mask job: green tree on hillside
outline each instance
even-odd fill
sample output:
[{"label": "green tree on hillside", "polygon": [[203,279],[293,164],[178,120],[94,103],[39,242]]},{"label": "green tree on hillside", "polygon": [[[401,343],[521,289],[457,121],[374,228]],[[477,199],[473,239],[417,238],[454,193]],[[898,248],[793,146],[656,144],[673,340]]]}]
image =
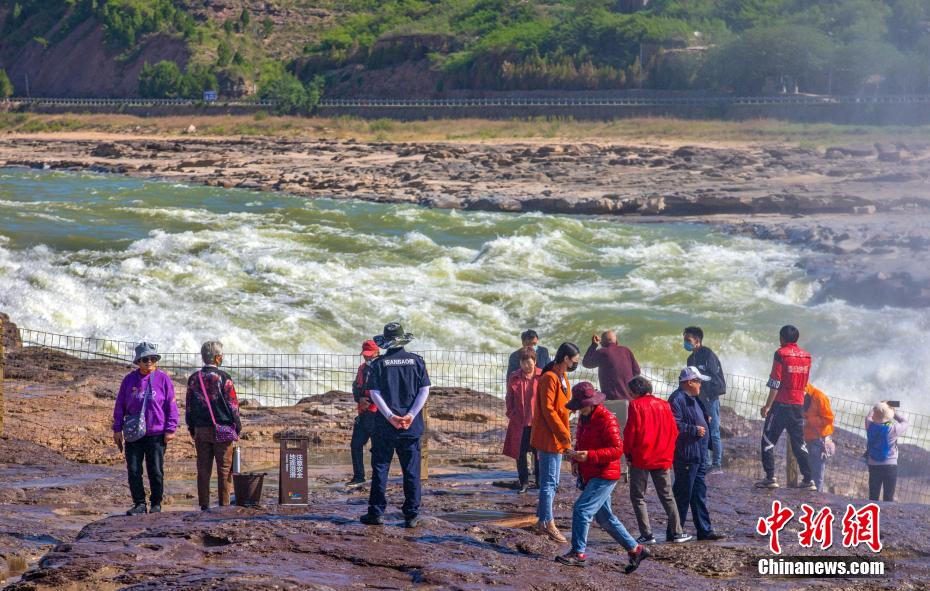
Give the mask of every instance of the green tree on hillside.
[{"label": "green tree on hillside", "polygon": [[5,70],[5,69],[0,68],[0,99],[6,99],[12,96],[14,92],[14,88]]},{"label": "green tree on hillside", "polygon": [[802,26],[776,25],[751,29],[732,42],[719,48],[712,54],[704,73],[708,80],[712,81],[721,89],[747,94],[761,93],[768,83],[797,83],[802,92],[813,90],[825,82],[828,66],[835,50],[831,39],[815,28]]},{"label": "green tree on hillside", "polygon": [[139,92],[141,96],[148,98],[177,98],[179,94],[182,80],[182,75],[176,63],[172,61],[162,60],[152,66],[147,63],[143,64],[139,77]]},{"label": "green tree on hillside", "polygon": [[233,55],[230,45],[224,40],[220,42],[217,51],[217,58],[216,63],[221,68],[228,66]]}]

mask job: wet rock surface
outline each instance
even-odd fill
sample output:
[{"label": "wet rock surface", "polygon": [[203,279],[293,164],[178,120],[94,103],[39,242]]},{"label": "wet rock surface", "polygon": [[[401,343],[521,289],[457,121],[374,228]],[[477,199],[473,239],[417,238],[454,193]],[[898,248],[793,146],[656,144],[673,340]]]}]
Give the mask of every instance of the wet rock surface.
[{"label": "wet rock surface", "polygon": [[[173,512],[138,517],[112,516],[87,525],[76,538],[56,545],[11,590],[62,588],[131,589],[181,588],[186,589],[360,589],[365,588],[484,589],[614,589],[628,586],[661,589],[751,589],[761,584],[753,572],[757,559],[768,557],[767,540],[754,532],[757,517],[768,514],[774,497],[796,509],[813,495],[794,490],[758,492],[748,479],[726,474],[709,477],[710,515],[717,529],[727,534],[726,541],[654,545],[655,556],[630,575],[622,573],[627,561],[626,553],[594,526],[591,531],[590,562],[586,570],[560,566],[553,559],[568,548],[539,537],[522,526],[498,526],[494,520],[473,520],[475,511],[491,507],[502,517],[521,515],[532,519],[536,496],[493,487],[494,472],[461,471],[429,480],[424,489],[423,522],[414,531],[400,527],[401,515],[391,506],[384,527],[363,526],[356,519],[365,509],[365,489],[350,490],[316,481],[309,507],[216,508],[206,512]],[[923,589],[930,585],[930,523],[925,506],[888,504],[882,509],[883,557],[894,561],[894,571],[879,579],[765,579],[766,589]],[[798,547],[796,520],[781,532],[784,556],[869,556],[869,550],[843,548],[838,543],[828,552]],[[564,531],[569,528],[571,505],[577,493],[565,477],[557,497],[555,518]],[[625,524],[634,525],[626,488],[622,483],[614,494],[614,509]],[[817,507],[828,505],[841,516],[849,500],[824,493],[813,497]],[[656,528],[664,527],[664,518],[657,503],[649,502]],[[392,483],[388,496],[395,505],[402,498],[399,483]]]},{"label": "wet rock surface", "polygon": [[[408,589],[607,589],[647,587],[657,589],[798,589],[925,589],[930,587],[930,506],[904,503],[883,504],[881,511],[882,558],[894,562],[894,570],[881,579],[759,579],[755,574],[755,561],[769,557],[766,540],[754,532],[758,517],[769,514],[774,498],[798,511],[802,502],[831,507],[836,517],[834,547],[827,552],[799,547],[797,519],[782,532],[783,556],[874,556],[868,549],[842,547],[839,521],[848,504],[863,506],[864,469],[858,461],[865,444],[859,434],[837,431],[837,455],[828,467],[828,494],[792,490],[762,491],[751,486],[757,474],[760,423],[722,409],[727,472],[707,476],[710,516],[723,541],[654,546],[655,556],[633,574],[625,576],[626,554],[595,525],[589,534],[591,563],[585,570],[559,566],[553,559],[568,548],[533,534],[528,528],[535,520],[536,490],[520,495],[514,488],[514,465],[491,450],[486,429],[504,413],[498,399],[477,412],[449,402],[466,398],[456,389],[436,395],[430,445],[463,445],[470,437],[489,450],[460,456],[456,463],[431,462],[429,480],[424,484],[422,525],[413,531],[400,527],[402,490],[396,467],[389,488],[389,505],[385,527],[365,527],[356,520],[367,509],[367,486],[348,487],[349,464],[332,451],[311,455],[308,507],[278,507],[275,467],[270,464],[260,508],[227,507],[195,512],[193,450],[182,437],[168,449],[164,514],[124,517],[129,497],[122,459],[108,441],[112,398],[84,394],[73,382],[87,378],[86,388],[102,387],[123,376],[125,366],[87,361],[28,347],[7,355],[18,378],[6,383],[7,435],[0,441],[0,568],[7,564],[8,589]],[[314,429],[349,418],[354,407],[347,393],[327,393],[281,409],[245,408],[245,453],[258,441],[270,445],[281,428]],[[568,532],[577,491],[566,468],[556,497],[555,514],[561,530]],[[929,452],[904,445],[900,473],[930,489],[930,475],[920,473]],[[612,503],[619,518],[637,535],[626,482],[619,482]],[[456,434],[443,427],[444,415],[472,411],[478,431]],[[654,496],[647,500],[655,532],[662,533],[666,519]],[[326,444],[346,445],[350,431],[343,429]]]},{"label": "wet rock surface", "polygon": [[[132,137],[77,134],[72,137],[0,137],[0,166],[102,171],[194,182],[221,187],[284,192],[312,197],[349,198],[380,202],[417,204],[429,207],[514,212],[538,211],[571,214],[623,216],[631,221],[648,216],[677,220],[687,216],[723,223],[734,231],[797,243],[821,254],[808,267],[825,285],[818,298],[840,298],[865,305],[926,306],[930,303],[930,269],[906,261],[928,255],[930,196],[930,142],[888,143],[818,149],[781,145],[666,145],[575,142],[456,143],[401,143],[261,138],[236,139]],[[840,239],[849,224],[857,226],[862,241]],[[890,236],[899,256],[891,256],[877,243]],[[865,251],[873,262],[863,267],[856,264]],[[811,227],[827,230],[804,238]],[[895,220],[890,231],[885,220]]]}]

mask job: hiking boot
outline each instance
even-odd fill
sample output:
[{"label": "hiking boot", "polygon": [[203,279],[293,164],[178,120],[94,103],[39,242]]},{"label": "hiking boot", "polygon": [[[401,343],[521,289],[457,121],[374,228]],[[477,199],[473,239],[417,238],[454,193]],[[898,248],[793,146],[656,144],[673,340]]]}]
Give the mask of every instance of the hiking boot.
[{"label": "hiking boot", "polygon": [[674,543],[684,543],[692,540],[694,538],[690,534],[682,533],[680,534],[671,536],[667,536],[667,542]]},{"label": "hiking boot", "polygon": [[546,534],[550,539],[559,543],[567,543],[567,540],[564,536],[558,529],[556,525],[554,519],[546,524]]},{"label": "hiking boot", "polygon": [[697,536],[698,541],[716,541],[720,540],[725,539],[725,535],[718,533],[712,531],[706,534]]},{"label": "hiking boot", "polygon": [[345,486],[354,486],[363,484],[367,482],[365,478],[353,478],[345,484],[347,485]]},{"label": "hiking boot", "polygon": [[640,544],[647,545],[652,545],[658,543],[653,535],[642,535],[635,540]]},{"label": "hiking boot", "polygon": [[160,513],[162,512],[161,505],[159,504],[153,504],[150,509],[148,513]]},{"label": "hiking boot", "polygon": [[367,513],[359,518],[360,522],[366,525],[377,526],[383,525],[383,519],[381,516],[370,513]]},{"label": "hiking boot", "polygon": [[803,490],[817,491],[816,483],[812,480],[805,480],[798,483],[797,488]]},{"label": "hiking boot", "polygon": [[773,478],[766,478],[762,480],[755,483],[755,488],[775,489],[779,488],[778,482]]},{"label": "hiking boot", "polygon": [[652,554],[645,546],[639,545],[632,551],[628,552],[629,558],[629,565],[625,569],[625,574],[630,574],[638,568],[642,561],[648,559]]},{"label": "hiking boot", "polygon": [[131,509],[126,512],[126,515],[132,516],[144,514],[148,513],[147,507],[145,503],[136,503]]},{"label": "hiking boot", "polygon": [[723,474],[724,472],[722,468],[723,467],[716,466],[712,467],[708,473],[708,475],[716,475]]},{"label": "hiking boot", "polygon": [[518,494],[523,494],[527,493],[529,489],[529,485],[528,484],[524,484],[520,486],[518,490]]},{"label": "hiking boot", "polygon": [[586,554],[578,553],[573,550],[564,555],[557,556],[555,560],[561,564],[570,566],[581,567],[586,567]]},{"label": "hiking boot", "polygon": [[420,516],[413,516],[405,518],[404,527],[410,529],[416,528],[420,522]]}]

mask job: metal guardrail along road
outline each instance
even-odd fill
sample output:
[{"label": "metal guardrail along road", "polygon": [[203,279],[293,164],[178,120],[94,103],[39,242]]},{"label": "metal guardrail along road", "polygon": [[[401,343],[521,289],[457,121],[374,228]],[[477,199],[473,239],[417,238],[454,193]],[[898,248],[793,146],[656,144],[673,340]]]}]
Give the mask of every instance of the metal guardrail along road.
[{"label": "metal guardrail along road", "polygon": [[[579,108],[628,107],[742,106],[757,105],[763,106],[822,105],[930,104],[930,94],[919,95],[828,96],[822,95],[735,96],[673,97],[639,97],[563,98],[529,97],[422,99],[322,99],[317,107],[325,109],[431,108],[440,109],[454,108],[537,107],[575,107]],[[270,100],[220,100],[207,102],[197,99],[96,98],[35,98],[16,97],[9,100],[15,106],[108,107],[144,108],[148,107],[195,106],[209,108],[274,108],[277,102]]]}]

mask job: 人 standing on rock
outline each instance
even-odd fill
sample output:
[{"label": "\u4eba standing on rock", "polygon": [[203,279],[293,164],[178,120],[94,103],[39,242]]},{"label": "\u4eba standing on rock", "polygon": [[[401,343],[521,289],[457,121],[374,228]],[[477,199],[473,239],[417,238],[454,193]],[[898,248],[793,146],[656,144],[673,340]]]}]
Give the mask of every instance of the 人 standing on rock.
[{"label": "\u4eba standing on rock", "polygon": [[580,351],[574,343],[566,342],[560,345],[553,360],[544,368],[539,379],[530,443],[539,455],[539,496],[535,531],[557,542],[566,543],[566,539],[557,528],[553,515],[553,500],[560,478],[562,455],[572,447],[569,420],[569,412],[565,405],[569,401],[571,392],[567,374],[576,370],[580,359]]},{"label": "\u4eba standing on rock", "polygon": [[557,557],[558,562],[571,566],[585,566],[588,560],[585,552],[590,524],[593,519],[628,552],[629,564],[625,569],[628,574],[635,570],[643,560],[651,555],[648,549],[633,538],[612,511],[612,493],[621,475],[621,457],[624,449],[617,418],[603,405],[606,395],[598,391],[588,382],[582,382],[573,387],[571,400],[566,404],[567,410],[579,412],[575,450],[568,450],[566,454],[572,463],[573,474],[577,474],[579,485],[582,491],[573,508],[571,549],[567,554]]},{"label": "\u4eba standing on rock", "polygon": [[605,405],[616,417],[622,430],[627,422],[628,406],[631,396],[628,383],[633,377],[640,374],[640,367],[632,351],[627,347],[619,344],[616,332],[612,330],[605,330],[600,336],[596,334],[592,336],[591,344],[582,359],[582,366],[591,369],[597,368],[599,384],[607,398]]},{"label": "\u4eba standing on rock", "polygon": [[869,492],[870,500],[879,500],[880,493],[883,501],[890,502],[894,501],[897,476],[898,453],[897,440],[907,429],[909,424],[906,418],[886,400],[875,405],[865,421],[867,436],[867,459],[869,474]]},{"label": "\u4eba standing on rock", "polygon": [[678,429],[673,465],[674,474],[673,493],[676,501],[680,522],[683,528],[690,508],[698,540],[722,540],[723,535],[715,532],[712,526],[706,500],[706,457],[710,443],[709,426],[710,417],[699,398],[701,382],[710,381],[709,377],[702,374],[694,366],[688,366],[681,371],[679,377],[679,388],[670,395],[669,401]]},{"label": "\u4eba standing on rock", "polygon": [[425,427],[422,410],[427,401],[431,384],[423,358],[405,350],[404,346],[413,339],[413,335],[405,332],[399,323],[393,322],[384,326],[383,333],[371,339],[386,353],[372,361],[366,389],[378,409],[372,440],[372,476],[368,512],[359,519],[365,525],[382,525],[387,504],[386,491],[389,470],[394,454],[398,456],[403,475],[404,502],[402,506],[405,528],[415,528],[419,523],[421,488],[421,440]]},{"label": "\u4eba standing on rock", "polygon": [[[130,492],[132,496],[133,506],[126,514],[131,515],[160,512],[164,494],[164,455],[168,443],[174,439],[179,420],[174,387],[170,377],[156,367],[160,358],[154,345],[143,341],[136,346],[133,363],[139,366],[123,379],[115,403],[113,415],[113,439],[118,448],[125,451]],[[150,488],[150,507],[146,506],[145,490],[143,480],[143,462],[148,476]]]},{"label": "\u4eba standing on rock", "polygon": [[687,366],[694,366],[702,373],[711,379],[706,382],[702,382],[699,396],[711,418],[710,429],[710,436],[713,452],[709,451],[708,464],[708,474],[722,473],[722,464],[723,452],[720,431],[720,397],[726,393],[726,383],[720,361],[716,354],[703,343],[704,333],[700,327],[691,326],[684,329],[683,334],[683,345],[685,350],[690,352],[686,362]]},{"label": "\u4eba standing on rock", "polygon": [[235,444],[241,431],[241,423],[237,396],[232,379],[226,372],[219,369],[223,360],[223,347],[220,341],[208,341],[202,344],[201,354],[204,367],[189,377],[187,384],[186,403],[186,422],[196,450],[197,460],[197,478],[198,500],[201,510],[206,510],[210,503],[210,484],[214,462],[217,469],[217,484],[219,506],[229,505],[232,480],[232,464]]},{"label": "\u4eba standing on rock", "polygon": [[357,405],[357,415],[354,421],[350,446],[353,470],[353,476],[348,485],[363,484],[366,480],[364,465],[364,447],[371,438],[374,428],[378,410],[370,397],[369,392],[365,387],[368,380],[371,364],[380,355],[380,350],[377,344],[372,340],[367,340],[362,345],[361,355],[363,360],[358,368],[356,378],[352,386],[353,397]]},{"label": "\u4eba standing on rock", "polygon": [[779,332],[780,348],[776,351],[768,385],[770,389],[768,399],[759,412],[765,418],[761,442],[761,460],[765,475],[764,479],[756,483],[756,487],[773,489],[779,486],[775,478],[775,448],[783,431],[787,431],[803,479],[797,487],[816,491],[816,486],[812,478],[808,450],[804,440],[804,405],[805,389],[808,383],[812,361],[811,354],[798,346],[800,334],[797,328],[791,325],[784,325]]},{"label": "\u4eba standing on rock", "polygon": [[835,454],[835,445],[831,438],[834,428],[834,416],[829,399],[826,394],[809,383],[805,387],[804,410],[804,439],[808,449],[812,478],[818,491],[823,491],[823,485],[826,460]]},{"label": "\u4eba standing on rock", "polygon": [[507,389],[505,399],[508,425],[503,448],[503,454],[516,460],[517,464],[520,492],[525,493],[529,486],[529,468],[527,458],[528,454],[533,453],[533,471],[537,488],[539,484],[539,465],[537,453],[530,445],[530,440],[539,378],[541,371],[536,364],[537,353],[529,346],[520,351],[520,368],[510,374],[507,381]]},{"label": "\u4eba standing on rock", "polygon": [[658,497],[667,517],[666,542],[681,543],[691,540],[692,536],[684,534],[677,507],[672,491],[671,469],[673,465],[678,429],[675,417],[668,402],[653,395],[653,386],[644,376],[637,376],[628,383],[634,398],[630,403],[628,419],[623,433],[624,447],[629,464],[630,476],[630,497],[641,536],[636,540],[643,544],[655,544],[656,540],[652,532],[645,496],[650,477],[654,485]]}]

